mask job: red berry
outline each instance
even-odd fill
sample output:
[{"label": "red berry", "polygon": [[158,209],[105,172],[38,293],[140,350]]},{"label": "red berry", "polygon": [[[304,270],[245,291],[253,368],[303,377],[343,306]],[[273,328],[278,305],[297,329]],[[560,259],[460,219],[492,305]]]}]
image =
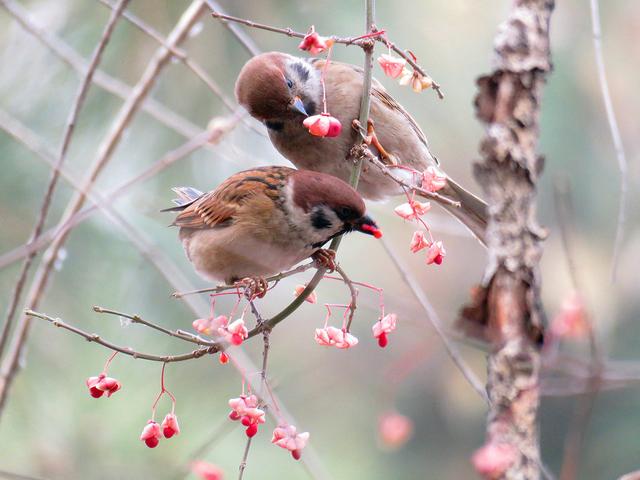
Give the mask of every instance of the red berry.
[{"label": "red berry", "polygon": [[95,387],[91,387],[89,390],[90,395],[94,398],[100,398],[104,393],[104,392],[98,389],[94,386]]},{"label": "red berry", "polygon": [[230,420],[235,421],[239,420],[241,418],[239,413],[235,411],[231,411],[228,416]]},{"label": "red berry", "polygon": [[386,347],[388,343],[388,339],[386,333],[387,332],[382,332],[378,338],[378,345],[382,348]]},{"label": "red berry", "polygon": [[159,439],[156,437],[150,437],[146,439],[145,440],[145,444],[150,448],[155,448],[159,443]]},{"label": "red berry", "polygon": [[219,360],[220,364],[226,364],[229,362],[229,358],[227,354],[223,352],[222,352],[219,357]]},{"label": "red berry", "polygon": [[438,265],[442,264],[443,260],[443,256],[440,254],[439,254],[435,257],[434,262],[435,263]]},{"label": "red berry", "polygon": [[328,137],[335,137],[340,135],[341,131],[341,124],[339,120],[334,117],[330,117],[329,129],[326,135]]},{"label": "red berry", "polygon": [[231,342],[232,344],[237,346],[242,344],[243,342],[243,338],[240,334],[236,333],[234,333],[231,338]]},{"label": "red berry", "polygon": [[245,426],[247,427],[251,425],[252,423],[251,418],[248,416],[243,416],[241,420],[241,423]]},{"label": "red berry", "polygon": [[292,451],[291,452],[292,457],[296,460],[299,460],[301,457],[301,450],[297,449]]},{"label": "red berry", "polygon": [[165,427],[163,430],[163,436],[168,439],[169,438],[170,438],[175,434],[175,430],[173,428],[169,427]]},{"label": "red berry", "polygon": [[247,437],[251,438],[252,437],[256,435],[258,431],[258,425],[256,424],[252,424],[248,426],[245,433],[246,433]]}]

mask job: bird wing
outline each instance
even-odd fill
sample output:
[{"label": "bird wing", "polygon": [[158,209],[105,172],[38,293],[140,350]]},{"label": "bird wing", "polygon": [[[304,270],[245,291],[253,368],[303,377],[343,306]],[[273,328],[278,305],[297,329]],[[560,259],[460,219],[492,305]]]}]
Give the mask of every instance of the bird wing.
[{"label": "bird wing", "polygon": [[[425,134],[414,119],[386,90],[380,82],[373,77],[371,91],[371,109],[372,117],[382,119],[390,117],[395,119],[399,116],[410,129],[411,133],[415,135],[418,142],[422,144],[429,150],[428,142]],[[363,81],[363,69],[357,66],[345,63],[331,61],[330,66],[340,79],[342,83],[352,82],[358,85],[362,85]],[[323,70],[326,60],[317,58],[309,61],[317,70]],[[429,152],[437,164],[437,159]]]},{"label": "bird wing", "polygon": [[269,198],[274,201],[279,195],[279,186],[282,185],[282,180],[295,170],[285,167],[264,167],[240,172],[227,179],[216,189],[203,195],[191,203],[184,205],[184,209],[178,215],[172,225],[194,229],[205,229],[226,226],[234,222],[245,204],[253,200],[265,200]]},{"label": "bird wing", "polygon": [[385,108],[399,112],[407,121],[416,135],[425,146],[428,147],[426,136],[423,131],[409,113],[389,94],[379,82],[374,79],[372,83],[371,95],[373,101],[381,106],[381,108]]}]

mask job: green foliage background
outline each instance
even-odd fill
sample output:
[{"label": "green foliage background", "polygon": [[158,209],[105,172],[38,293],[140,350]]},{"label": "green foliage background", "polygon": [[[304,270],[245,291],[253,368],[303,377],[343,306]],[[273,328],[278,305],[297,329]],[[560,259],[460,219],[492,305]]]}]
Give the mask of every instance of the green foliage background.
[{"label": "green foliage background", "polygon": [[[420,308],[381,249],[371,238],[355,235],[343,243],[339,259],[352,278],[385,287],[387,308],[399,315],[399,328],[384,351],[370,337],[370,327],[377,317],[377,297],[363,290],[353,330],[362,343],[350,351],[323,350],[313,342],[313,329],[324,322],[322,305],[306,305],[273,332],[270,373],[278,392],[300,428],[311,432],[312,443],[331,479],[451,479],[474,478],[468,458],[484,439],[485,406],[452,364]],[[542,265],[544,305],[551,316],[570,287],[554,211],[552,188],[555,179],[568,175],[574,190],[578,265],[599,334],[612,358],[633,360],[638,356],[640,257],[638,190],[640,43],[640,3],[632,0],[602,1],[605,54],[612,93],[630,163],[629,219],[617,283],[609,281],[618,197],[619,177],[595,71],[587,0],[559,1],[552,25],[554,72],[545,91],[541,149],[547,160],[540,186],[539,217],[550,233]],[[160,365],[118,356],[110,370],[125,386],[111,400],[89,398],[83,379],[100,371],[108,351],[37,320],[9,403],[0,422],[0,469],[51,479],[100,479],[181,478],[190,454],[227,423],[227,399],[240,393],[241,382],[237,371],[210,358],[169,366],[167,381],[177,399],[182,434],[150,451],[138,439],[159,386]],[[419,121],[448,172],[474,188],[470,169],[482,130],[473,113],[476,76],[489,70],[493,36],[506,13],[509,1],[378,1],[377,20],[395,42],[415,52],[423,66],[442,84],[447,98],[440,102],[432,91],[417,95],[374,72]],[[92,313],[92,304],[139,314],[171,328],[189,328],[194,315],[180,302],[169,297],[172,288],[110,222],[99,213],[73,231],[40,310],[143,351],[177,353],[190,347],[137,326],[120,327],[117,320]],[[233,172],[255,165],[286,163],[266,139],[241,124],[219,146],[195,153],[112,203],[199,286],[207,285],[192,272],[166,216],[158,212],[172,199],[171,185],[190,185],[208,191]],[[0,106],[57,147],[80,77],[0,9]],[[369,207],[446,322],[452,323],[471,286],[481,278],[485,252],[448,221],[434,222],[449,254],[441,268],[428,267],[407,249],[413,228],[391,214],[393,202]],[[602,393],[597,400],[582,459],[580,479],[610,479],[640,467],[639,414],[640,398],[636,387]],[[8,251],[27,241],[50,173],[41,160],[0,131],[0,252]],[[363,31],[362,1],[227,1],[223,5],[232,14],[303,31],[312,23],[322,34],[351,35]],[[186,140],[144,113],[138,114],[97,185],[104,192],[134,175]],[[98,2],[82,0],[20,1],[40,24],[89,58],[110,12]],[[211,118],[225,113],[220,101],[178,61],[163,72],[151,95],[204,129]],[[205,16],[200,33],[187,40],[185,48],[231,96],[236,75],[248,56],[234,38],[216,21]],[[93,85],[73,140],[67,165],[77,178],[82,178],[122,101]],[[100,68],[130,84],[135,84],[158,45],[126,22],[120,21]],[[308,479],[303,466],[269,443],[271,422],[254,441],[246,474],[247,479]],[[542,450],[545,461],[557,472],[562,459],[563,443],[576,397],[544,398],[541,412]],[[380,448],[376,439],[377,416],[394,407],[415,421],[415,435],[405,447],[393,453]],[[129,9],[166,35],[190,2],[182,0],[133,0]],[[246,441],[241,428],[232,428],[201,457],[223,467],[233,479]],[[260,304],[265,316],[274,313],[287,303],[299,278],[284,282]],[[297,40],[261,31],[249,31],[263,49],[296,52]],[[0,310],[4,311],[20,268],[18,262],[0,271]],[[321,302],[347,302],[347,289],[327,281],[318,290]],[[55,225],[73,191],[62,181],[47,224]],[[484,376],[484,353],[462,344],[463,355],[478,373]],[[357,48],[337,46],[334,58],[360,64],[363,56]],[[261,344],[252,340],[246,350],[258,363]],[[581,343],[569,347],[578,353],[587,351]]]}]

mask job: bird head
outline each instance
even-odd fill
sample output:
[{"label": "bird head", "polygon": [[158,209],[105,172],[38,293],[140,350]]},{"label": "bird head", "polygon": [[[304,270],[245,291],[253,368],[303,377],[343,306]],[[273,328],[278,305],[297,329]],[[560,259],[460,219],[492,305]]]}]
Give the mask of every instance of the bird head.
[{"label": "bird head", "polygon": [[353,231],[357,231],[380,238],[382,233],[373,219],[367,215],[364,201],[358,192],[345,182],[333,176],[317,172],[302,170],[297,170],[291,177],[286,206],[290,211],[295,223],[312,246],[319,248],[334,237]]},{"label": "bird head", "polygon": [[321,88],[318,71],[302,59],[279,52],[269,52],[255,56],[245,64],[240,73],[236,82],[235,92],[238,102],[247,109],[252,116],[262,121],[289,120],[298,118],[302,121],[307,116],[311,116],[319,112],[318,105]]}]

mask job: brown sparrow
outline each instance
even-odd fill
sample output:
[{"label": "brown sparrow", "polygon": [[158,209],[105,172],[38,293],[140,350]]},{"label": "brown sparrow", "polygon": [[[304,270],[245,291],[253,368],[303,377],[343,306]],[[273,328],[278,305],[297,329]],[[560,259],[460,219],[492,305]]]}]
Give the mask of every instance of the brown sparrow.
[{"label": "brown sparrow", "polygon": [[[245,64],[238,77],[235,90],[238,101],[251,115],[265,124],[272,142],[278,151],[298,167],[330,174],[346,180],[350,175],[352,164],[347,158],[358,134],[352,128],[344,128],[336,138],[313,137],[303,125],[304,117],[321,113],[323,101],[321,75],[326,63],[324,59],[303,59],[279,52],[269,52],[254,57]],[[403,165],[422,172],[429,166],[438,166],[439,162],[430,151],[424,133],[405,109],[388,94],[380,83],[373,79],[370,115],[375,127],[376,141],[370,149],[387,165]],[[346,126],[359,116],[363,79],[362,69],[352,65],[331,61],[325,73],[326,100],[331,114]],[[457,207],[442,202],[442,206],[469,228],[483,242],[486,227],[487,205],[448,177],[446,187],[438,192],[452,200],[460,202],[461,206]],[[358,189],[365,198],[374,200],[403,193],[401,187],[377,168],[364,165]],[[399,168],[393,168],[393,174],[412,184],[416,181],[413,174]]]},{"label": "brown sparrow", "polygon": [[180,227],[179,235],[187,256],[201,275],[210,280],[222,280],[229,284],[248,278],[269,276],[285,270],[310,256],[322,261],[330,257],[321,247],[334,237],[350,231],[358,231],[379,237],[381,233],[373,220],[366,215],[364,201],[352,187],[340,179],[321,173],[275,166],[257,168],[236,173],[212,191],[204,194],[190,187],[173,188],[180,198],[174,201],[178,206],[164,210],[180,212],[172,225]]}]

